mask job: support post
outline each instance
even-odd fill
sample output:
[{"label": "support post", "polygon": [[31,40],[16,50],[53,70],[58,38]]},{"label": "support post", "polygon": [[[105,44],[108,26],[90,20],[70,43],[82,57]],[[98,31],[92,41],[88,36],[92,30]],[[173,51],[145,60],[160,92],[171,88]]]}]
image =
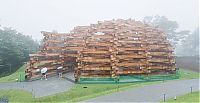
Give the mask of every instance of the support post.
[{"label": "support post", "polygon": [[165,103],[166,98],[166,94],[163,94],[163,99]]}]

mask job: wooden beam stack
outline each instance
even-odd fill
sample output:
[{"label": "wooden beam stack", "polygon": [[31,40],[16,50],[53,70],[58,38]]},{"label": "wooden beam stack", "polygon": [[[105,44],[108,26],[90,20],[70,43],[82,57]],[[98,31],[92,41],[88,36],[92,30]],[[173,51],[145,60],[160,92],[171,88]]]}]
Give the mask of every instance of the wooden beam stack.
[{"label": "wooden beam stack", "polygon": [[80,70],[79,66],[82,64],[78,63],[79,59],[81,56],[80,51],[82,51],[85,46],[86,42],[85,44],[85,39],[88,31],[88,27],[86,26],[78,26],[79,27],[75,27],[73,30],[72,32],[71,30],[70,37],[69,35],[65,41],[65,48],[63,48],[67,51],[71,51],[69,52],[65,52],[65,55],[68,57],[72,57],[74,58],[76,62],[73,64],[75,64],[74,71],[74,75],[76,82],[80,76]]},{"label": "wooden beam stack", "polygon": [[147,72],[148,72],[145,68],[147,67],[146,56],[146,45],[145,36],[142,31],[139,30],[145,26],[139,22],[137,22],[133,20],[129,19],[131,20],[120,20],[114,21],[118,24],[117,31],[116,29],[117,33],[115,35],[115,40],[114,44],[115,44],[114,48],[115,48],[117,52],[116,56],[117,60],[115,63],[118,69],[117,71],[117,75],[126,75],[139,74],[143,74]]},{"label": "wooden beam stack", "polygon": [[[118,19],[119,20],[104,21],[100,21],[96,24],[92,24],[89,26],[78,26],[73,29],[70,33],[63,34],[59,33],[47,32],[42,32],[44,36],[41,52],[37,54],[30,55],[30,62],[29,69],[27,69],[27,73],[30,79],[36,77],[35,71],[43,66],[50,66],[46,68],[54,68],[48,73],[55,73],[55,69],[58,65],[62,65],[67,71],[71,68],[75,70],[74,74],[76,82],[81,78],[87,78],[106,77],[117,78],[121,76],[127,75],[156,74],[160,74],[175,73],[175,62],[174,58],[173,49],[169,43],[167,39],[165,34],[157,29],[147,25],[141,22],[130,19],[126,20]],[[35,66],[38,62],[38,65],[43,64],[48,64],[36,67]]]},{"label": "wooden beam stack", "polygon": [[43,34],[44,38],[42,42],[42,46],[40,48],[40,52],[39,52],[36,54],[31,54],[29,55],[30,57],[29,65],[26,71],[26,75],[29,80],[37,78],[41,76],[40,70],[45,67],[49,68],[48,69],[47,75],[51,75],[56,74],[56,68],[60,66],[65,66],[65,65],[62,54],[63,51],[62,50],[64,41],[63,37],[65,34],[58,33],[54,32],[46,32],[42,31],[41,33]]},{"label": "wooden beam stack", "polygon": [[[175,63],[173,55],[173,51],[171,46],[167,40],[166,35],[162,32],[141,22],[129,19],[130,20],[123,20],[120,19],[108,21],[98,22],[98,24],[92,24],[84,31],[85,37],[85,45],[84,50],[80,51],[80,55],[78,63],[79,63],[77,76],[77,80],[80,78],[108,77],[115,78],[124,75],[134,75],[149,74],[153,74],[170,73],[175,72]],[[80,35],[83,30],[77,30]]]},{"label": "wooden beam stack", "polygon": [[[85,32],[84,44],[84,48],[80,51],[80,57],[78,57],[78,63],[79,61],[78,70],[79,72],[78,77],[77,79],[81,77],[110,77],[111,74],[112,76],[112,68],[111,63],[112,65],[111,56],[111,51],[113,43],[112,38],[113,40],[113,36],[112,32],[108,31],[107,31],[108,26],[113,26],[111,25],[104,25],[99,24],[95,25],[90,25],[92,26],[87,28],[87,30],[89,31]],[[82,34],[81,32],[80,34]],[[105,32],[102,32],[103,31]]]},{"label": "wooden beam stack", "polygon": [[147,69],[151,71],[153,73],[162,73],[160,72],[166,73],[171,72],[175,72],[175,60],[173,52],[173,49],[169,42],[167,40],[166,36],[163,32],[159,31],[156,29],[148,27],[145,34],[146,34],[147,46],[148,47],[147,49],[148,53],[147,51],[148,58],[147,59],[148,63],[148,67]]}]

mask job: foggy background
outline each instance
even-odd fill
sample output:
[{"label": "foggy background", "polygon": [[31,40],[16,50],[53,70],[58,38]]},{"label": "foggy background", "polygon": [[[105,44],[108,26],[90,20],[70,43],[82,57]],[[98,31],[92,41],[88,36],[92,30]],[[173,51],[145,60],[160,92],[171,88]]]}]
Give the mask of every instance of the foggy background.
[{"label": "foggy background", "polygon": [[11,74],[18,70],[25,62],[29,61],[29,54],[36,53],[40,50],[40,43],[42,43],[42,39],[43,37],[40,31],[45,31],[70,32],[73,28],[77,26],[88,25],[96,23],[99,21],[117,19],[128,19],[130,18],[142,21],[161,30],[165,32],[168,40],[174,48],[176,59],[176,63],[178,68],[182,68],[199,72],[200,61],[199,58],[199,41],[200,43],[199,34],[199,0],[0,0],[0,78]]},{"label": "foggy background", "polygon": [[74,28],[72,27],[83,25],[88,25],[91,23],[95,23],[98,21],[105,20],[118,19],[116,18],[126,19],[130,18],[138,20],[142,20],[146,16],[157,16],[155,15],[166,16],[170,20],[176,21],[179,25],[178,30],[187,30],[194,31],[198,26],[199,21],[198,20],[199,17],[198,12],[198,0],[0,0],[0,25],[3,27],[11,27],[24,34],[25,35],[30,35],[36,40],[42,40],[42,35],[39,31],[50,31],[55,30],[59,32],[68,32]]}]

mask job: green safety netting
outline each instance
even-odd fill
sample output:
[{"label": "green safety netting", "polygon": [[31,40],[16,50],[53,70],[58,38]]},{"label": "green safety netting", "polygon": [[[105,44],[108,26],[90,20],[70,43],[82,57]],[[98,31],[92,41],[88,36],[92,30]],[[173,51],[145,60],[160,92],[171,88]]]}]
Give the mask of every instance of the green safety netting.
[{"label": "green safety netting", "polygon": [[116,78],[106,77],[102,77],[86,78],[80,78],[78,82],[78,83],[83,84],[88,84],[92,83],[90,84],[105,83],[126,83],[141,82],[159,81],[165,80],[169,80],[178,79],[180,74],[179,75],[179,70],[176,70],[176,73],[172,74],[155,75],[132,75],[124,76],[120,76]]}]

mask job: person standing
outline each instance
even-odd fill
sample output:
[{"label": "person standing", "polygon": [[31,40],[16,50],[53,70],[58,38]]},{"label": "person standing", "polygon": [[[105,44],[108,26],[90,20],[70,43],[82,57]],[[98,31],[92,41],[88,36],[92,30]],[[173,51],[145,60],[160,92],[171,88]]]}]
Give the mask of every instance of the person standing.
[{"label": "person standing", "polygon": [[63,68],[62,66],[59,66],[57,69],[58,76],[61,78],[62,78]]},{"label": "person standing", "polygon": [[48,69],[49,68],[45,67],[41,69],[41,75],[42,73],[41,81],[44,77],[45,80],[47,80],[47,75],[46,74]]}]

